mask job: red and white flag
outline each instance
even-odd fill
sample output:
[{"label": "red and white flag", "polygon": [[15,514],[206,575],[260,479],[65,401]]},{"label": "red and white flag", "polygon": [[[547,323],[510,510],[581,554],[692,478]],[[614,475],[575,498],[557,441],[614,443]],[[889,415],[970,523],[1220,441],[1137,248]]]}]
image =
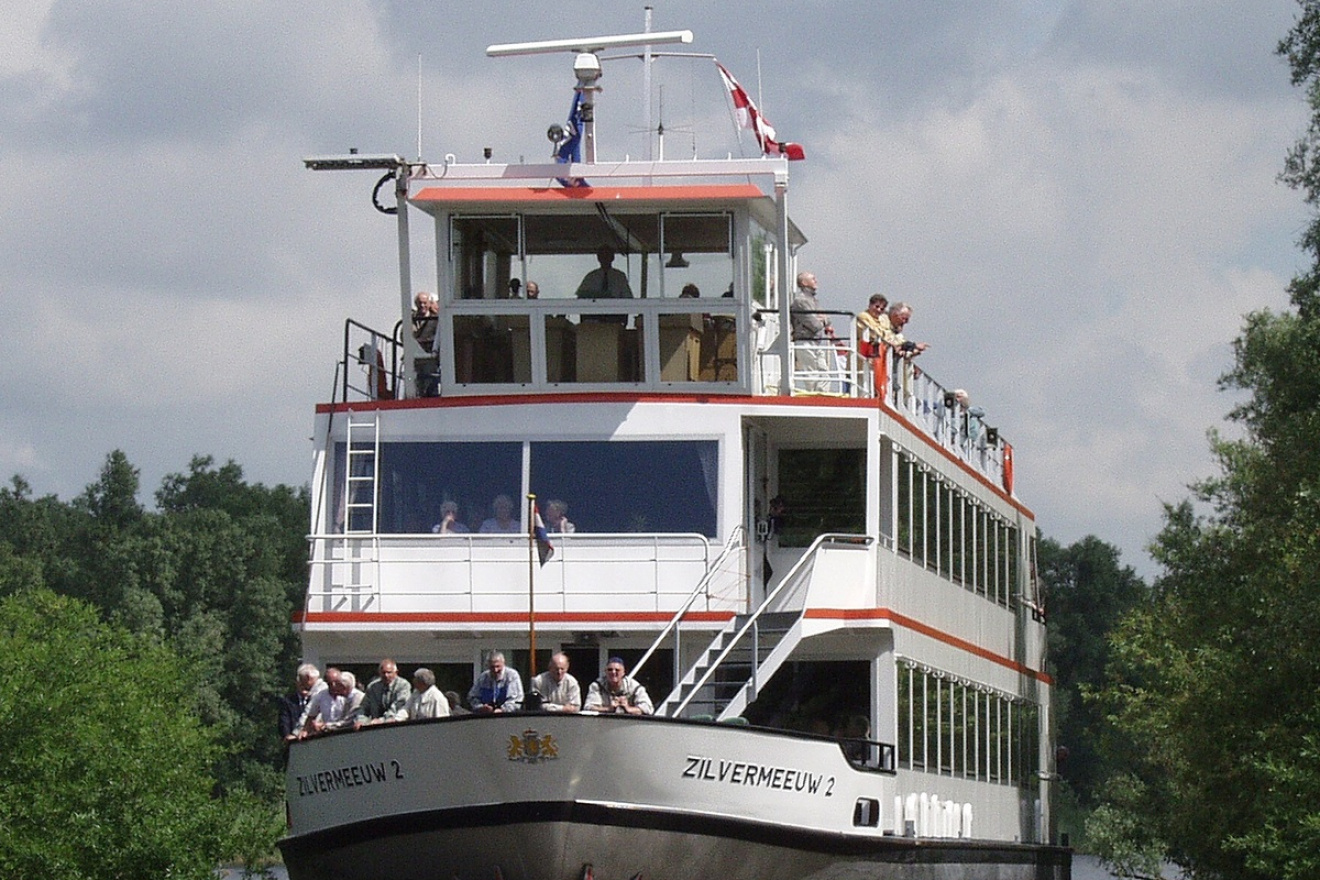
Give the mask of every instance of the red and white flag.
[{"label": "red and white flag", "polygon": [[805,160],[805,152],[800,144],[777,141],[775,130],[759,112],[747,93],[723,65],[716,61],[717,68],[732,98],[737,124],[752,131],[764,155],[782,155],[791,160]]}]

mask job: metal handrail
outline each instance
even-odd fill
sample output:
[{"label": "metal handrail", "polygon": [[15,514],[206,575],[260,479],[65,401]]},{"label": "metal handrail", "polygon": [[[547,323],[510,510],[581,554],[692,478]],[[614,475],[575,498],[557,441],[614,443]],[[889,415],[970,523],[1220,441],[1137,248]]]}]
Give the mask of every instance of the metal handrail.
[{"label": "metal handrail", "polygon": [[[708,665],[706,671],[699,680],[694,683],[689,693],[671,713],[676,716],[680,714],[707,683],[714,672],[753,627],[757,625],[761,616],[791,584],[795,590],[803,583],[799,576],[802,569],[810,563],[814,567],[815,555],[823,544],[836,542],[871,545],[875,540],[869,536],[838,533],[826,533],[817,537],[776,588],[770,593],[714,661]],[[682,681],[676,685],[676,690],[682,687]]]},{"label": "metal handrail", "polygon": [[[740,523],[731,533],[729,539],[719,555],[708,567],[705,573],[683,604],[658,635],[643,656],[634,666],[631,674],[635,678],[646,663],[659,648],[671,631],[675,630],[689,611],[696,599],[706,591],[713,576],[729,556],[736,550],[742,550],[746,546],[743,540],[745,529]],[[675,651],[675,662],[678,663],[678,652]]]},{"label": "metal handrail", "polygon": [[[385,386],[393,397],[400,391],[400,374],[398,368],[400,341],[398,334],[388,335],[349,317],[345,322],[342,358],[343,372],[343,387],[342,400],[347,401],[350,388],[363,394],[369,399],[380,399],[379,387],[370,387],[364,390],[355,388],[350,384],[348,367],[351,362],[367,367],[369,375],[375,370],[379,370],[390,379]],[[352,333],[353,327],[366,332],[369,341],[359,346],[357,351],[353,353]],[[372,345],[380,356],[380,363],[368,362],[366,354],[368,344]],[[387,350],[389,355],[387,363],[384,355]],[[376,382],[377,386],[384,383]]]}]

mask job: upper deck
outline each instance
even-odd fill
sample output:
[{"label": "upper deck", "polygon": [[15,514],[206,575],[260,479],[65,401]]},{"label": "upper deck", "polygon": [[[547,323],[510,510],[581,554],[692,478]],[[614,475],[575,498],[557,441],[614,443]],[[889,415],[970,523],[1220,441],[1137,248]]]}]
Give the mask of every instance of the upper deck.
[{"label": "upper deck", "polygon": [[[781,158],[700,161],[517,165],[414,164],[392,159],[400,236],[400,320],[390,333],[349,323],[344,339],[342,399],[394,399],[428,407],[435,398],[516,398],[604,393],[641,396],[786,398],[806,396],[873,400],[924,438],[1011,494],[1011,449],[980,416],[955,402],[951,389],[888,349],[868,358],[859,354],[852,313],[819,312],[834,325],[835,339],[795,340],[785,331],[795,317],[791,298],[799,248],[807,241],[788,216],[788,162]],[[434,275],[414,282],[409,225],[419,219],[433,227]],[[418,289],[436,294],[431,312],[414,307]]]}]

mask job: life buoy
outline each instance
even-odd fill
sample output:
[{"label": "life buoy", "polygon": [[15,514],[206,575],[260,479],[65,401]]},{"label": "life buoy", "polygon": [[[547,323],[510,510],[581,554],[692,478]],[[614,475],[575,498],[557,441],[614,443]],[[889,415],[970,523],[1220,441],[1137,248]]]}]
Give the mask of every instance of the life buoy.
[{"label": "life buoy", "polygon": [[888,377],[889,355],[888,346],[882,344],[876,346],[877,350],[875,355],[871,360],[872,365],[875,396],[884,400],[887,396],[889,378]]},{"label": "life buoy", "polygon": [[1013,473],[1013,449],[1010,443],[1005,442],[1003,445],[1003,484],[1006,491],[1011,495],[1013,491],[1014,474]]}]

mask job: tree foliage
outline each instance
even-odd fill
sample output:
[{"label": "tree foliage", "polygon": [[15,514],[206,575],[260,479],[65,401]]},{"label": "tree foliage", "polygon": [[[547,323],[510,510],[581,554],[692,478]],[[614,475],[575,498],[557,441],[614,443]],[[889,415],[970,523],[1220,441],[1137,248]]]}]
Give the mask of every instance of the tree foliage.
[{"label": "tree foliage", "polygon": [[[1210,434],[1219,474],[1193,487],[1193,500],[1167,507],[1164,527],[1152,551],[1164,572],[1154,585],[1151,603],[1125,621],[1113,643],[1112,676],[1101,698],[1114,723],[1139,747],[1130,752],[1132,775],[1143,784],[1109,800],[1137,817],[1144,834],[1152,831],[1163,854],[1200,877],[1246,880],[1320,877],[1320,573],[1320,310],[1320,217],[1315,218],[1299,242],[1314,264],[1290,284],[1291,309],[1282,313],[1262,311],[1248,315],[1234,347],[1234,367],[1221,379],[1222,388],[1246,394],[1228,416],[1242,431],[1236,440]],[[1294,84],[1304,88],[1313,111],[1311,126],[1288,156],[1282,177],[1314,206],[1320,202],[1320,0],[1302,0],[1299,20],[1278,49],[1290,62]],[[1118,832],[1111,855],[1121,859],[1151,845]]]},{"label": "tree foliage", "polygon": [[269,802],[281,793],[282,746],[277,736],[277,696],[289,687],[299,648],[288,623],[305,590],[305,535],[308,504],[306,490],[248,484],[233,461],[217,468],[210,457],[194,457],[187,472],[168,475],[156,495],[158,510],[149,511],[139,503],[139,474],[120,451],[109,454],[97,480],[69,504],[52,497],[34,498],[27,483],[17,476],[0,494],[0,596],[42,586],[93,604],[105,620],[166,645],[200,665],[203,673],[190,679],[190,705],[228,748],[216,756],[215,770],[223,792],[246,791]]},{"label": "tree foliage", "polygon": [[249,797],[215,798],[212,767],[223,752],[217,730],[204,724],[196,714],[194,682],[203,672],[158,641],[102,622],[93,607],[44,589],[25,589],[0,601],[0,779],[0,877],[17,878],[214,877],[215,866],[244,848],[243,838],[262,812]]},{"label": "tree foliage", "polygon": [[1083,692],[1103,685],[1103,672],[1110,658],[1108,636],[1126,614],[1146,600],[1150,589],[1131,567],[1120,564],[1119,549],[1091,535],[1067,547],[1045,538],[1038,545],[1038,565],[1049,611],[1049,659],[1055,681],[1054,704],[1057,741],[1060,747],[1059,770],[1072,796],[1084,811],[1095,806],[1097,792],[1115,768],[1109,755],[1123,750],[1115,748],[1115,731],[1107,724],[1100,708],[1083,698]]}]

